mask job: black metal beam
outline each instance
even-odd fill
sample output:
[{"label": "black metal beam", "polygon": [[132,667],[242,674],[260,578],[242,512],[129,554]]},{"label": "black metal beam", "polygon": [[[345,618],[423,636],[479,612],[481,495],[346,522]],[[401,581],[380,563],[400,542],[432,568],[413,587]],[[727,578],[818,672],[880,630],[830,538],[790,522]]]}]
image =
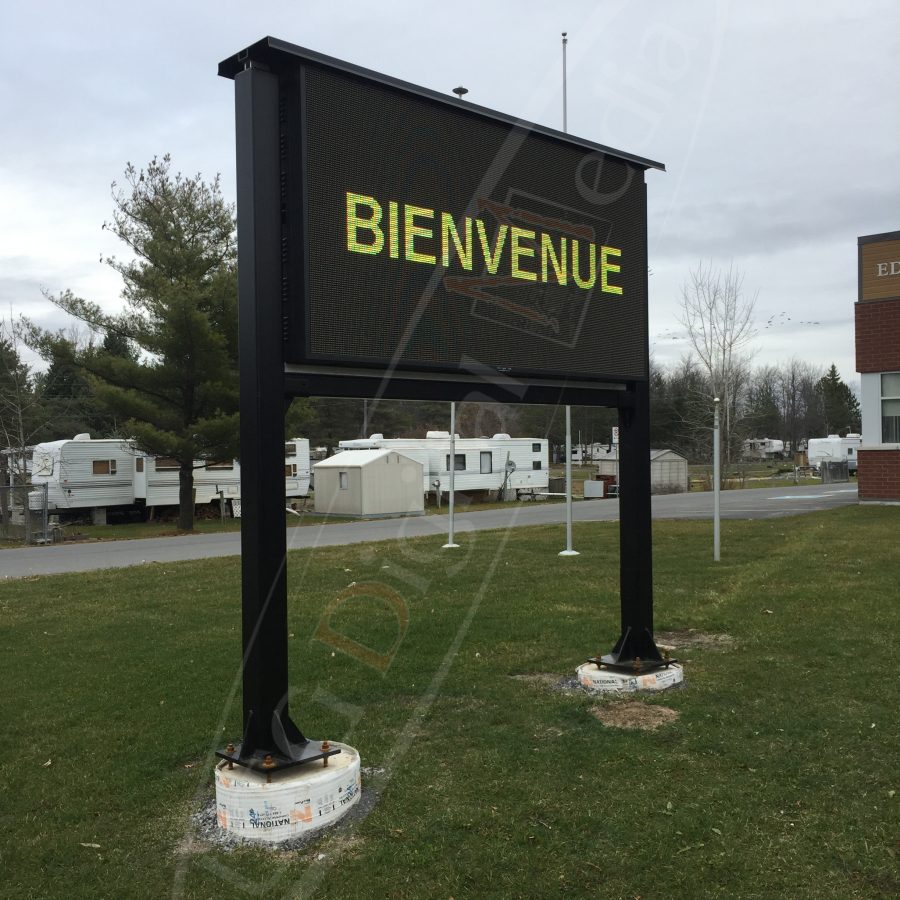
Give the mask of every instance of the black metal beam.
[{"label": "black metal beam", "polygon": [[633,409],[620,409],[618,458],[619,480],[620,561],[620,610],[621,634],[611,653],[593,661],[609,666],[639,671],[666,664],[653,639],[652,525],[651,511],[649,425],[649,388],[645,382],[635,386]]},{"label": "black metal beam", "polygon": [[284,520],[284,374],[281,320],[281,236],[278,77],[249,67],[235,76],[239,277],[240,373],[242,520],[243,743],[219,755],[255,768],[277,769],[329,755],[314,749],[289,717],[288,702],[286,543]]},{"label": "black metal beam", "polygon": [[[619,409],[619,444],[618,448],[620,547],[620,608],[621,634],[611,653],[592,661],[614,668],[625,668],[638,672],[667,664],[655,643],[653,636],[652,523],[651,497],[649,383],[641,382],[633,386],[633,407]],[[649,369],[649,339],[643,348]],[[650,291],[645,273],[645,291]],[[646,243],[644,248],[646,264]]]},{"label": "black metal beam", "polygon": [[634,392],[628,388],[543,385],[490,379],[463,381],[449,375],[444,379],[422,379],[395,374],[385,378],[360,374],[343,374],[336,370],[330,373],[287,372],[285,376],[285,389],[289,395],[401,400],[452,401],[471,401],[582,406],[629,407],[633,405]]}]

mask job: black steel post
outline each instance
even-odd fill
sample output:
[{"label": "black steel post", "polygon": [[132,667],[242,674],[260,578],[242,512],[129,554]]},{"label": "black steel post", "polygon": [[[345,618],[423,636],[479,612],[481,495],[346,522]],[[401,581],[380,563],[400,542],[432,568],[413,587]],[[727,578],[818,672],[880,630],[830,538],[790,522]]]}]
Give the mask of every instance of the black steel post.
[{"label": "black steel post", "polygon": [[284,458],[284,382],[281,280],[281,207],[278,80],[274,74],[249,66],[235,76],[237,143],[237,170],[242,520],[243,742],[217,755],[254,768],[279,769],[337,753],[307,740],[290,718],[288,706],[288,654]]},{"label": "black steel post", "polygon": [[634,407],[620,410],[619,420],[620,613],[622,633],[611,654],[601,658],[603,664],[638,670],[660,664],[663,659],[653,639],[653,597],[649,425],[649,388],[645,381],[634,385]]},{"label": "black steel post", "polygon": [[[633,405],[619,407],[619,440],[618,451],[620,546],[620,604],[621,634],[611,653],[593,661],[604,665],[638,671],[666,664],[653,638],[652,528],[651,505],[649,384],[646,380],[633,383],[631,392]],[[645,243],[643,264],[645,297],[649,292]],[[646,370],[649,374],[649,335],[643,348]]]}]

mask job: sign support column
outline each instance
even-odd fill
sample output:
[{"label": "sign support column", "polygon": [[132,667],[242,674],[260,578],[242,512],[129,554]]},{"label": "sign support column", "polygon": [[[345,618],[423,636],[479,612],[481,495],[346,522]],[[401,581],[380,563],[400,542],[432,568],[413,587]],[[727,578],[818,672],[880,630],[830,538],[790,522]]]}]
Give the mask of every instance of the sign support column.
[{"label": "sign support column", "polygon": [[282,355],[280,170],[278,78],[248,62],[247,67],[235,76],[239,277],[240,425],[241,447],[242,525],[243,742],[236,749],[231,745],[217,755],[251,768],[280,769],[332,755],[337,749],[320,750],[318,742],[309,742],[290,718],[288,707],[288,662],[285,507],[284,490],[284,372]]}]

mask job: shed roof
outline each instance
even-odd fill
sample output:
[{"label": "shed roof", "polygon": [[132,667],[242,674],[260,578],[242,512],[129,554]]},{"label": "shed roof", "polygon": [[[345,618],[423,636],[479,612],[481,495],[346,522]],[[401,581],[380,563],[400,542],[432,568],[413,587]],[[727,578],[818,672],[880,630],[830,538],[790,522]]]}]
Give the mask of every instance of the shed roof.
[{"label": "shed roof", "polygon": [[[687,461],[684,456],[671,449],[650,449],[650,462],[668,457],[673,457],[682,460]],[[614,447],[611,451],[603,451],[600,453],[594,453],[593,462],[613,461],[618,458],[618,448]]]},{"label": "shed roof", "polygon": [[315,464],[312,468],[359,468],[369,464],[390,454],[395,454],[400,457],[403,462],[421,467],[421,464],[392,448],[383,448],[379,449],[353,449],[345,450]]}]

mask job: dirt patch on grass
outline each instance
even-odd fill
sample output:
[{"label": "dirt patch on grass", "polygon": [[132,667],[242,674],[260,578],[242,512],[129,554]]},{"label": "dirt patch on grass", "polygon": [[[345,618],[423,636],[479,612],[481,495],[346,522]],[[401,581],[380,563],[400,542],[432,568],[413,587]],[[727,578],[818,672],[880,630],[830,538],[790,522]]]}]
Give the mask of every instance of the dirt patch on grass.
[{"label": "dirt patch on grass", "polygon": [[678,712],[665,706],[653,705],[637,701],[625,701],[604,704],[591,707],[590,713],[605,726],[634,730],[655,730],[664,725],[675,721],[678,717]]},{"label": "dirt patch on grass", "polygon": [[694,629],[686,629],[673,631],[659,631],[654,634],[655,641],[660,649],[675,650],[681,650],[691,648],[709,649],[714,650],[718,649],[722,650],[731,648],[735,644],[735,640],[730,635],[722,633],[707,633],[698,631]]}]

